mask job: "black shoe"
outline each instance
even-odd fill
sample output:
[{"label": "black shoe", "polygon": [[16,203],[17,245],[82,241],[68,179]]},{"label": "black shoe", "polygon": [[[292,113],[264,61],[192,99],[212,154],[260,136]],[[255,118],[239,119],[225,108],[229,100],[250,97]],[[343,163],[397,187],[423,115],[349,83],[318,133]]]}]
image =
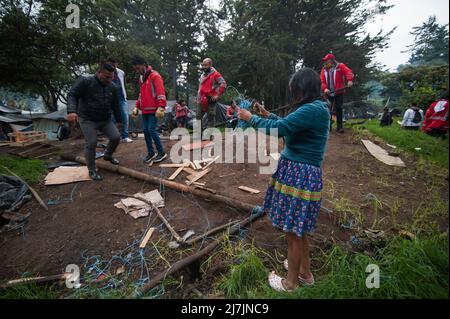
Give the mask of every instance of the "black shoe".
[{"label": "black shoe", "polygon": [[104,160],[109,162],[113,164],[114,165],[119,165],[120,163],[116,158],[112,157],[106,157],[105,155]]},{"label": "black shoe", "polygon": [[148,163],[147,164],[153,161],[157,156],[156,154],[152,155],[148,155],[144,160],[144,163]]},{"label": "black shoe", "polygon": [[92,180],[97,181],[102,181],[103,179],[101,175],[95,170],[96,171],[92,170],[94,171],[89,171],[89,176],[90,176]]},{"label": "black shoe", "polygon": [[163,153],[159,153],[154,160],[154,163],[159,163],[163,161],[167,158],[167,154]]},{"label": "black shoe", "polygon": [[336,131],[340,134],[344,134],[345,130],[344,132],[344,129],[339,129]]}]

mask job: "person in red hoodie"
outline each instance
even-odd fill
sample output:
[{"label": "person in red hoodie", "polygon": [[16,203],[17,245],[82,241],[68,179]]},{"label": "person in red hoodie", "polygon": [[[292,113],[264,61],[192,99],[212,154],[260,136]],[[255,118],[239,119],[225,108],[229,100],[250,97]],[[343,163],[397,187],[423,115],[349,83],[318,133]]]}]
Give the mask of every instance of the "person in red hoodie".
[{"label": "person in red hoodie", "polygon": [[431,105],[426,113],[425,118],[422,129],[426,134],[437,137],[445,137],[449,129],[449,90],[443,93],[440,99]]},{"label": "person in red hoodie", "polygon": [[[208,114],[207,119],[207,127],[215,127],[216,113],[216,105],[221,96],[225,91],[227,87],[227,84],[222,75],[214,68],[212,59],[206,58],[202,63],[202,69],[203,73],[200,79],[197,102],[198,106],[197,113],[197,120],[202,120],[206,112]],[[202,123],[202,131],[206,128],[206,124]]]},{"label": "person in red hoodie", "polygon": [[327,54],[322,60],[324,66],[321,73],[322,89],[332,104],[332,112],[337,116],[337,131],[340,133],[344,133],[343,124],[343,108],[345,89],[346,87],[351,88],[353,85],[354,75],[352,70],[343,63],[338,62],[333,54]]},{"label": "person in red hoodie", "polygon": [[[163,78],[159,73],[149,66],[145,59],[137,56],[133,59],[132,63],[135,71],[141,75],[139,83],[140,87],[140,95],[136,104],[136,108],[142,112],[142,125],[146,142],[148,153],[144,161],[146,163],[154,162],[155,163],[159,163],[166,159],[167,155],[165,153],[158,133],[156,129],[158,121],[158,114],[162,114],[167,104]],[[154,141],[158,153],[155,153],[153,146]]]}]

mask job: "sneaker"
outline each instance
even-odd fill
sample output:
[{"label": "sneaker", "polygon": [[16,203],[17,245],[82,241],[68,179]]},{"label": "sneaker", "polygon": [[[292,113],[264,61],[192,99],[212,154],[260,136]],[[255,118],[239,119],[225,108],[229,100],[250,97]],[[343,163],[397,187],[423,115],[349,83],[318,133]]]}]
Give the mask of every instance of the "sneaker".
[{"label": "sneaker", "polygon": [[124,138],[126,139],[122,139],[121,142],[122,143],[133,143],[134,141],[133,140],[129,138]]},{"label": "sneaker", "polygon": [[346,133],[345,132],[344,129],[339,129],[338,128],[337,133],[342,134]]},{"label": "sneaker", "polygon": [[144,163],[148,163],[147,164],[153,161],[157,156],[157,154],[153,154],[155,155],[149,155],[144,159]]},{"label": "sneaker", "polygon": [[102,176],[97,172],[99,171],[93,170],[91,171],[89,171],[89,175],[92,180],[97,181],[101,181],[103,180]]},{"label": "sneaker", "polygon": [[154,159],[154,163],[159,163],[163,161],[167,158],[167,154],[163,153],[161,153],[157,155]]}]

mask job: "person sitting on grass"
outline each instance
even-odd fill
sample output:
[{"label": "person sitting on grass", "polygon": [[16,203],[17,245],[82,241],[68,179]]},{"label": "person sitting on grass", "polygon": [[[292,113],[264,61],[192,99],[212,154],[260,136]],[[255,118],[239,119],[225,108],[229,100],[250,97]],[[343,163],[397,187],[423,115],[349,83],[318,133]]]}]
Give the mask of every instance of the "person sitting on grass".
[{"label": "person sitting on grass", "polygon": [[438,137],[445,137],[448,132],[449,128],[449,90],[443,93],[440,99],[432,104],[429,108],[426,114],[422,129],[425,133],[431,136]]},{"label": "person sitting on grass", "polygon": [[414,102],[410,108],[405,112],[403,120],[401,125],[403,129],[410,130],[419,130],[421,126],[421,124],[424,118],[424,114],[422,110],[418,107],[418,104]]},{"label": "person sitting on grass", "polygon": [[384,127],[385,126],[390,126],[393,124],[393,120],[392,116],[387,107],[385,107],[382,115],[380,121],[380,126]]},{"label": "person sitting on grass", "polygon": [[288,247],[288,259],[284,261],[284,266],[288,272],[287,279],[283,279],[273,272],[269,275],[269,285],[277,291],[292,291],[298,287],[299,283],[309,286],[313,285],[315,281],[310,268],[309,242],[308,235],[314,231],[321,206],[323,182],[321,165],[323,161],[329,134],[330,113],[326,104],[321,99],[321,81],[319,76],[313,69],[305,68],[299,71],[291,78],[289,86],[294,101],[292,112],[284,119],[268,112],[264,107],[257,103],[261,117],[252,114],[246,110],[241,110],[239,118],[249,123],[252,127],[264,129],[266,134],[270,134],[271,129],[278,129],[278,137],[285,137],[285,148],[280,159],[277,170],[272,178],[264,200],[264,209],[268,214],[273,226],[283,231],[286,235]]}]

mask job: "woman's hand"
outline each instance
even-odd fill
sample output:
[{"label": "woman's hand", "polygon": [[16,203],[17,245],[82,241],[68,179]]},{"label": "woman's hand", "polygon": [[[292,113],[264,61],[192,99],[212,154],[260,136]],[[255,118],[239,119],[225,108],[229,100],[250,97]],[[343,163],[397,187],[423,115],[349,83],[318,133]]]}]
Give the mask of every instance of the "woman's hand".
[{"label": "woman's hand", "polygon": [[239,114],[239,118],[244,121],[248,122],[250,121],[252,116],[251,112],[247,111],[249,110],[242,109]]},{"label": "woman's hand", "polygon": [[268,118],[270,116],[270,112],[267,111],[263,105],[262,105],[258,102],[256,102],[254,107],[255,107],[258,111],[259,109],[258,114],[261,116],[265,118]]}]

